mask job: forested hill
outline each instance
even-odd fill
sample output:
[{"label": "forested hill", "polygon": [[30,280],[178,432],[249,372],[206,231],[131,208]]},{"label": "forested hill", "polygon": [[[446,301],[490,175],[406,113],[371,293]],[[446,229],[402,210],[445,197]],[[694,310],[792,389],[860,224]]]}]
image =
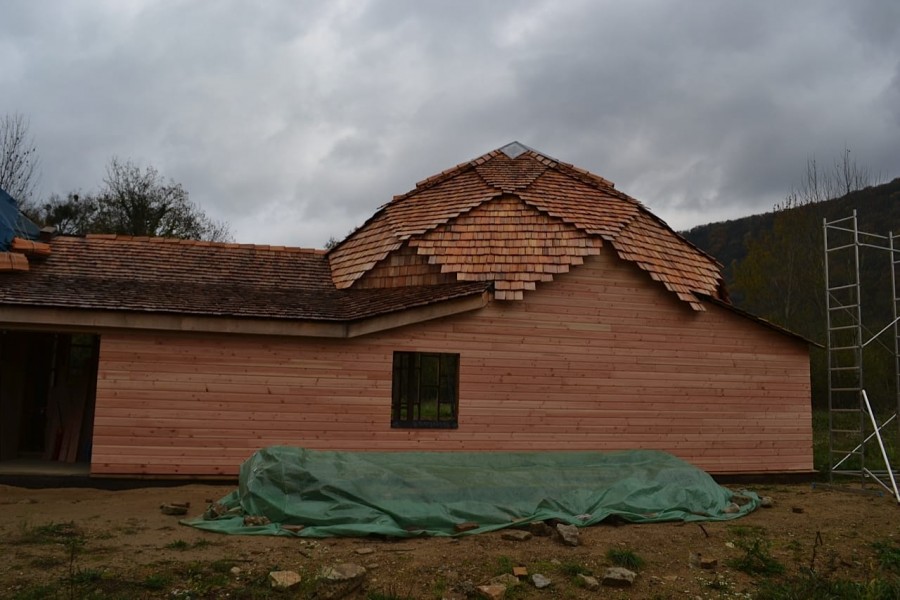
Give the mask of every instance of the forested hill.
[{"label": "forested hill", "polygon": [[[831,220],[851,216],[853,209],[857,210],[859,229],[886,236],[891,230],[900,236],[900,177],[888,183],[865,188],[842,197],[812,205],[803,206],[792,210],[809,214],[809,218],[827,219]],[[732,220],[697,226],[681,234],[697,246],[713,256],[726,267],[726,280],[730,282],[734,263],[744,260],[747,250],[747,240],[763,238],[766,232],[772,232],[776,213],[771,212]]]},{"label": "forested hill", "polygon": [[[735,305],[820,344],[826,341],[826,319],[823,219],[831,221],[851,216],[856,209],[859,231],[885,236],[892,232],[900,236],[900,177],[886,184],[864,188],[834,199],[815,202],[786,202],[786,207],[769,213],[695,227],[681,235],[723,263],[726,286]],[[893,321],[893,300],[890,258],[887,252],[865,248],[860,251],[859,270],[863,328],[867,337],[882,331],[875,343],[867,346],[864,353],[869,391],[878,403],[896,402],[894,385],[892,329],[881,329]],[[814,350],[812,356],[812,378],[814,402],[820,407],[825,401],[826,378],[824,352]],[[832,287],[854,281],[853,270],[847,254],[832,254],[829,266]],[[884,247],[886,239],[877,244]]]}]

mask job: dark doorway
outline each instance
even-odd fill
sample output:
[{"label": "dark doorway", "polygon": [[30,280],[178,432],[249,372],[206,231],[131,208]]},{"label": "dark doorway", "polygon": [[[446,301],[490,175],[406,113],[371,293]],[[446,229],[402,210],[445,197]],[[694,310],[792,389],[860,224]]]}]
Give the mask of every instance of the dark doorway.
[{"label": "dark doorway", "polygon": [[0,460],[33,459],[74,463],[90,461],[99,348],[99,336],[80,333],[50,333],[6,330],[0,332]]}]

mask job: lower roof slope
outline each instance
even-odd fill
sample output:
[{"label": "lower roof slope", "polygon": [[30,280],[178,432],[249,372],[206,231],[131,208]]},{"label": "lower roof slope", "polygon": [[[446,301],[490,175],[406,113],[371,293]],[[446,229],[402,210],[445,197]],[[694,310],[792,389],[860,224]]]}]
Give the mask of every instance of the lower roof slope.
[{"label": "lower roof slope", "polygon": [[389,290],[339,290],[333,285],[324,251],[293,248],[109,235],[90,235],[84,238],[60,237],[53,240],[51,253],[42,260],[32,262],[29,271],[0,276],[0,305],[242,317],[270,319],[298,319],[318,321],[352,321],[451,299],[482,293],[488,286],[484,283],[456,283]]}]

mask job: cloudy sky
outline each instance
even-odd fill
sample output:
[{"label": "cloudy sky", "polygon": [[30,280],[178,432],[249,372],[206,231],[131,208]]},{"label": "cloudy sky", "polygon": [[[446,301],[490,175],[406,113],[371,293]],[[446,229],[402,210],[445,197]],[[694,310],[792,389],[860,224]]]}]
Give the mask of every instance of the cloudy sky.
[{"label": "cloudy sky", "polygon": [[900,175],[900,1],[584,1],[570,0],[322,1],[134,0],[78,1],[4,0],[0,22],[0,114],[25,114],[41,158],[40,195],[97,189],[113,156],[156,167],[165,177],[181,182],[208,215],[229,223],[235,241],[321,247],[330,236],[342,237],[379,207],[423,178],[516,140],[610,179],[677,229],[768,210],[799,182],[809,156],[829,165],[847,146],[856,160],[888,180]]}]

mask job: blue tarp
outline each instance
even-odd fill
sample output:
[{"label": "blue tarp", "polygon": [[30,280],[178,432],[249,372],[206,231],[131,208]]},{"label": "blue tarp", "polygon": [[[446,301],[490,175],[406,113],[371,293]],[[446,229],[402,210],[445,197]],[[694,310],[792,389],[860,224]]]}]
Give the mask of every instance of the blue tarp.
[{"label": "blue tarp", "polygon": [[22,214],[18,208],[15,199],[0,187],[0,251],[8,249],[9,245],[14,237],[35,240],[39,238],[40,228]]}]

